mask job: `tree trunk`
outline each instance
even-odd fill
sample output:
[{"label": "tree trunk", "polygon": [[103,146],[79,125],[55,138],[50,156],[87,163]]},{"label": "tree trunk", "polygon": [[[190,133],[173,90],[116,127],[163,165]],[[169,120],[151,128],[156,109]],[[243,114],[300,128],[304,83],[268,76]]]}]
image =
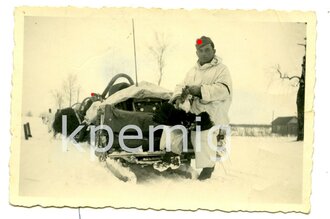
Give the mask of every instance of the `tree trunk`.
[{"label": "tree trunk", "polygon": [[162,69],[162,68],[159,69],[160,73],[158,82],[158,86],[160,86],[162,79],[163,74]]},{"label": "tree trunk", "polygon": [[297,94],[297,98],[296,103],[297,107],[298,121],[297,140],[298,141],[303,141],[304,139],[304,113],[305,95],[305,55],[303,58],[302,70],[302,74],[299,83],[299,88]]},{"label": "tree trunk", "polygon": [[[70,89],[70,93],[69,93],[69,107],[71,107],[72,106],[72,93]],[[71,89],[71,88],[70,88]]]},{"label": "tree trunk", "polygon": [[304,93],[305,88],[300,85],[297,95],[297,103],[296,101],[297,106],[298,122],[297,140],[298,141],[302,141],[304,138],[304,101]]}]

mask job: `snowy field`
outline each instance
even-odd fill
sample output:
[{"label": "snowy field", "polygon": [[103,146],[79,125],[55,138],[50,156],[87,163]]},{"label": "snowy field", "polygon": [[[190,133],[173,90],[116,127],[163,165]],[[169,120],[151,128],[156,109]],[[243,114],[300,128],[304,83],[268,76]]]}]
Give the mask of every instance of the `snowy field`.
[{"label": "snowy field", "polygon": [[[19,191],[20,196],[45,197],[57,198],[65,201],[74,198],[80,200],[93,198],[101,200],[107,200],[107,204],[114,206],[120,205],[142,207],[141,200],[152,200],[155,208],[160,207],[165,203],[168,207],[179,208],[173,204],[173,199],[178,203],[186,201],[186,194],[189,194],[190,201],[199,203],[200,208],[216,208],[219,203],[210,203],[210,200],[217,200],[221,203],[246,203],[266,203],[283,204],[288,203],[297,204],[301,203],[302,185],[302,170],[303,146],[302,142],[295,142],[295,138],[264,137],[260,138],[254,137],[232,137],[230,159],[217,164],[215,172],[212,178],[203,182],[192,179],[187,179],[171,174],[163,176],[152,174],[142,176],[142,181],[138,183],[125,183],[119,180],[101,163],[97,160],[91,160],[88,146],[84,145],[85,152],[81,152],[71,145],[66,152],[62,151],[61,139],[55,139],[47,131],[47,126],[43,124],[40,118],[25,117],[23,122],[30,122],[32,135],[33,137],[28,140],[22,139],[20,162]],[[112,200],[116,200],[116,204],[111,204]]]}]

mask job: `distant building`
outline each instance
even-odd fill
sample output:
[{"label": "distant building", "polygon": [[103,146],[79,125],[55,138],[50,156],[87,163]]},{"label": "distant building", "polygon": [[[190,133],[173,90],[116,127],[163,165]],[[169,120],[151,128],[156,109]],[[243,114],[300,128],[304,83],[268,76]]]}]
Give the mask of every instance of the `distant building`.
[{"label": "distant building", "polygon": [[254,137],[261,136],[270,136],[271,134],[272,128],[271,130],[271,125],[267,124],[230,124],[231,130],[231,135],[236,136],[256,136]]},{"label": "distant building", "polygon": [[278,134],[281,135],[297,135],[298,125],[298,121],[297,117],[293,116],[289,116],[291,117],[279,117],[275,119],[272,123],[272,133]]}]

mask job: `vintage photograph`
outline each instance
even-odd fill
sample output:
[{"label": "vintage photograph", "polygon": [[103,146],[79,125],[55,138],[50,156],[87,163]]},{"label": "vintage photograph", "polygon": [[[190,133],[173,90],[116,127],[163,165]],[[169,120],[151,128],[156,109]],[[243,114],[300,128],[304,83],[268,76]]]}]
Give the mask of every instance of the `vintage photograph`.
[{"label": "vintage photograph", "polygon": [[11,122],[10,201],[12,205],[35,206],[103,207],[178,210],[195,210],[199,209],[232,211],[309,212],[310,206],[313,136],[313,108],[315,73],[315,17],[312,12],[201,10],[177,10],[118,8],[44,8],[23,7],[15,9],[15,43]]}]

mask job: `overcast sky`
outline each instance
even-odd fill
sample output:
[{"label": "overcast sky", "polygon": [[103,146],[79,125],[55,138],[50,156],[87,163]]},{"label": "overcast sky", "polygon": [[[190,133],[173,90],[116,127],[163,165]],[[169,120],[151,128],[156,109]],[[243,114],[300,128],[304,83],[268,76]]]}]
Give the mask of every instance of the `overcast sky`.
[{"label": "overcast sky", "polygon": [[23,112],[31,111],[36,115],[50,108],[55,109],[55,104],[50,94],[51,90],[62,88],[63,80],[70,74],[78,74],[79,84],[82,88],[80,99],[87,96],[92,92],[102,92],[113,75],[117,73],[128,73],[135,81],[134,70],[134,63],[131,19],[134,17],[138,73],[138,81],[142,80],[157,83],[158,79],[157,64],[147,47],[155,45],[155,32],[162,34],[169,47],[165,54],[165,60],[164,77],[160,86],[173,90],[174,86],[182,80],[186,73],[197,61],[194,44],[197,38],[203,35],[211,37],[215,44],[217,54],[229,68],[232,77],[234,93],[230,116],[232,123],[270,123],[274,111],[275,117],[296,115],[296,108],[295,103],[297,88],[291,85],[295,83],[280,80],[272,67],[280,65],[282,71],[292,75],[300,75],[304,47],[296,44],[305,42],[305,24],[290,22],[254,22],[242,16],[231,16],[221,13],[198,14],[193,12],[166,11],[155,13],[136,13],[130,14],[117,10],[100,17],[93,13],[83,17],[26,17],[24,28],[23,104]]}]

